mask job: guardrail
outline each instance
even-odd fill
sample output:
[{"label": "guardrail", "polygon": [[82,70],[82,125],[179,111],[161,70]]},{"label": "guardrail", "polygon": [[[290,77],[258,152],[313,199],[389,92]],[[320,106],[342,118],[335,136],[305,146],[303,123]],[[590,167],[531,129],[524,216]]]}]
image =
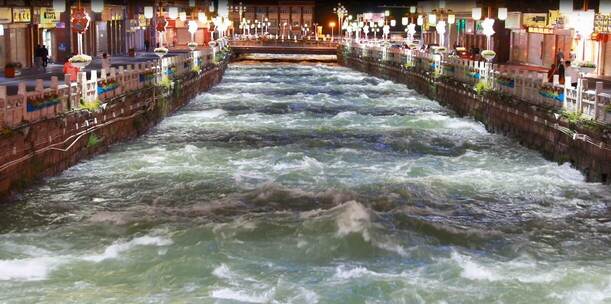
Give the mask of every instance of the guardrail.
[{"label": "guardrail", "polygon": [[474,86],[480,82],[484,82],[487,88],[506,94],[518,99],[527,100],[543,106],[563,109],[568,112],[580,113],[586,117],[605,123],[611,123],[611,115],[608,111],[611,104],[611,96],[603,92],[602,82],[596,82],[595,89],[589,89],[588,81],[582,77],[577,80],[577,86],[572,86],[570,77],[566,77],[565,84],[559,84],[558,75],[555,75],[552,82],[547,82],[547,74],[543,73],[523,70],[516,67],[494,64],[482,61],[476,61],[449,57],[445,57],[416,50],[393,48],[354,43],[348,43],[344,45],[346,51],[354,54],[360,58],[366,58],[383,62],[389,62],[407,68],[430,73],[437,76],[449,77]]},{"label": "guardrail", "polygon": [[20,82],[16,95],[7,95],[7,86],[0,86],[0,127],[15,128],[28,123],[32,123],[45,119],[52,118],[60,114],[81,109],[83,103],[98,101],[102,103],[108,100],[134,90],[140,90],[146,86],[159,84],[165,77],[178,77],[199,67],[200,70],[204,70],[206,66],[214,63],[216,54],[228,44],[223,40],[218,40],[216,46],[194,51],[188,53],[165,57],[159,60],[154,60],[143,63],[112,68],[108,71],[103,69],[99,71],[93,70],[79,73],[76,81],[70,81],[70,75],[65,75],[63,83],[59,81],[58,77],[52,77],[50,86],[45,88],[43,79],[36,79],[36,85],[33,91],[28,91],[25,82]]}]

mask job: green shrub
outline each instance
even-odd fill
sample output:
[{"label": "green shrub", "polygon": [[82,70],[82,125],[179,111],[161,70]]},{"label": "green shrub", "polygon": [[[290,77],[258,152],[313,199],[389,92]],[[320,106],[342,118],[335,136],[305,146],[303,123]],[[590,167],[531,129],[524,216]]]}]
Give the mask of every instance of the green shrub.
[{"label": "green shrub", "polygon": [[101,105],[101,101],[98,100],[87,102],[82,99],[81,98],[80,105],[80,109],[86,110],[90,112],[94,112],[98,110],[99,109]]},{"label": "green shrub", "polygon": [[88,136],[87,148],[93,148],[97,146],[101,143],[101,141],[97,136],[96,134],[92,133]]},{"label": "green shrub", "polygon": [[475,92],[480,96],[491,90],[492,88],[488,82],[484,80],[480,80],[474,87]]}]

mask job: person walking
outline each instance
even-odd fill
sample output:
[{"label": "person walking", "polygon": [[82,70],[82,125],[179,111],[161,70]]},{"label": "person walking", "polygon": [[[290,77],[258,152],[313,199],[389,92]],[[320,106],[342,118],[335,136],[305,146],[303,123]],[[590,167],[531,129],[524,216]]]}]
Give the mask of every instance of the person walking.
[{"label": "person walking", "polygon": [[34,51],[34,67],[36,71],[40,70],[42,66],[42,49],[41,45],[37,45]]},{"label": "person walking", "polygon": [[46,71],[46,69],[48,65],[48,61],[49,51],[45,45],[42,45],[41,50],[41,55],[43,71],[47,72]]},{"label": "person walking", "polygon": [[553,82],[553,76],[558,73],[557,72],[556,64],[552,64],[550,69],[548,70],[547,74],[547,78],[548,82]]},{"label": "person walking", "polygon": [[103,53],[102,55],[102,59],[101,63],[102,65],[102,69],[105,70],[106,73],[109,73],[111,68],[111,62],[110,58],[107,53]]},{"label": "person walking", "polygon": [[[80,72],[80,68],[79,68],[75,66],[68,60],[67,60],[64,65],[63,71],[65,75],[70,75],[70,81],[77,81],[78,77],[78,73]],[[77,54],[73,54],[73,56],[75,55]]]},{"label": "person walking", "polygon": [[560,84],[564,84],[565,82],[565,66],[563,61],[560,61],[558,67],[559,82]]},{"label": "person walking", "polygon": [[578,80],[579,76],[579,72],[577,68],[576,68],[571,65],[571,61],[566,61],[565,64],[565,79],[567,75],[568,77],[569,75],[572,87],[576,87],[577,85]]}]

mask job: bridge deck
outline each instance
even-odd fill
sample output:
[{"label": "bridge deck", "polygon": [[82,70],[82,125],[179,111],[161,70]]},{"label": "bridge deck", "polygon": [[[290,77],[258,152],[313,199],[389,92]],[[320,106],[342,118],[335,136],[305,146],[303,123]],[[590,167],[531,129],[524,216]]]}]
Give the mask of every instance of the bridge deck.
[{"label": "bridge deck", "polygon": [[313,42],[271,42],[249,41],[231,41],[230,45],[236,54],[268,53],[269,54],[300,54],[323,55],[335,55],[337,51],[337,43]]}]

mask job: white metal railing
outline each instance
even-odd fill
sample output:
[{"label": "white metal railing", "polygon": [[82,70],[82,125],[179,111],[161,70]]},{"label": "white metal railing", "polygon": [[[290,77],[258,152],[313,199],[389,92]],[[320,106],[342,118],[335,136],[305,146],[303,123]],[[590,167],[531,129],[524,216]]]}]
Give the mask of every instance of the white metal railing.
[{"label": "white metal railing", "polygon": [[13,95],[7,95],[7,86],[0,86],[0,127],[14,128],[25,123],[32,123],[44,119],[53,117],[64,112],[79,109],[81,101],[87,102],[96,101],[103,102],[128,92],[141,89],[148,85],[156,84],[165,77],[171,77],[180,76],[190,71],[198,65],[201,69],[213,63],[214,55],[218,53],[227,45],[226,41],[218,40],[216,46],[191,52],[140,63],[112,68],[108,71],[103,69],[99,71],[93,70],[79,73],[76,81],[70,81],[70,75],[65,75],[63,83],[59,81],[58,77],[52,77],[50,86],[45,88],[43,79],[36,79],[36,88],[32,91],[28,91],[24,81],[19,83],[17,93]]},{"label": "white metal railing", "polygon": [[564,84],[560,84],[556,74],[552,82],[548,82],[546,73],[530,71],[514,66],[499,65],[481,61],[476,61],[452,57],[446,58],[417,50],[385,47],[354,43],[347,43],[344,47],[349,48],[349,52],[360,58],[368,58],[373,61],[384,62],[401,65],[421,71],[433,72],[440,76],[447,76],[468,84],[472,85],[485,80],[490,88],[517,98],[550,107],[561,108],[569,112],[579,112],[586,117],[594,119],[604,123],[611,123],[611,113],[606,112],[611,102],[611,95],[603,92],[602,82],[597,82],[594,90],[589,89],[588,81],[582,78],[578,79],[576,87],[571,86],[572,80],[567,76]]}]

